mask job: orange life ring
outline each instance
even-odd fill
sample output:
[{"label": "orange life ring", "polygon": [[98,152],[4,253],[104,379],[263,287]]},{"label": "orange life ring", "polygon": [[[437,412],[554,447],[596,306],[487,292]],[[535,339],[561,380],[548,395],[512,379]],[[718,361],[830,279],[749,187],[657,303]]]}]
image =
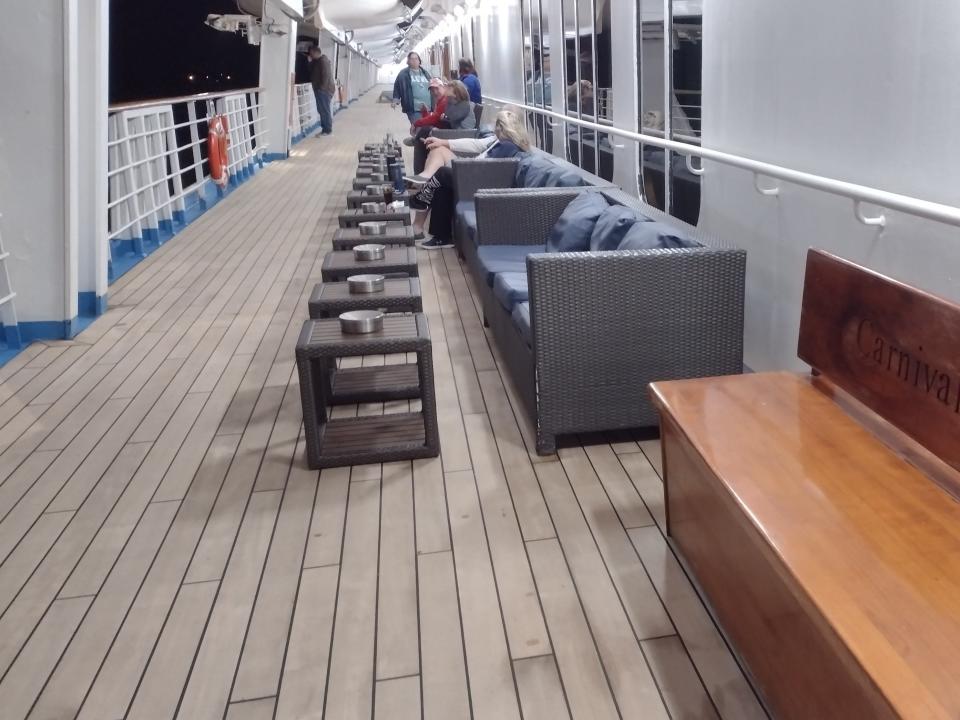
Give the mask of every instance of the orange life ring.
[{"label": "orange life ring", "polygon": [[229,137],[227,131],[227,118],[222,115],[215,115],[208,124],[208,155],[211,177],[215,183],[221,186],[226,186],[229,176],[229,163],[227,151],[229,144]]}]

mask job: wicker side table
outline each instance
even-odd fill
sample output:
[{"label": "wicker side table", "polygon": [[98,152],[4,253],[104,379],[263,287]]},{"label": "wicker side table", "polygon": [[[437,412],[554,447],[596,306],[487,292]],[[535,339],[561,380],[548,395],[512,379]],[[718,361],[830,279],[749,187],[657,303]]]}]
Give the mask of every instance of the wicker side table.
[{"label": "wicker side table", "polygon": [[410,207],[404,207],[403,209],[395,210],[388,209],[384,212],[368,213],[363,213],[361,208],[350,209],[340,213],[338,218],[340,227],[344,228],[357,227],[360,222],[375,221],[401,222],[405,225],[412,224]]},{"label": "wicker side table", "polygon": [[[358,163],[356,175],[357,177],[369,175],[375,173],[381,172],[379,163],[375,161]],[[385,165],[382,174],[389,176],[390,168]],[[401,169],[405,171],[405,167],[402,161],[398,160],[395,164],[400,165]]]},{"label": "wicker side table", "polygon": [[[432,361],[432,347],[425,315],[420,313],[409,315],[398,314],[385,317],[383,330],[365,335],[342,334],[338,320],[309,320],[304,325],[295,351],[301,388],[308,465],[311,469],[436,457],[440,451]],[[390,414],[379,416],[335,419],[329,418],[328,407],[343,402],[376,402],[420,397],[421,412]],[[400,353],[416,352],[417,362],[406,365],[345,369],[335,369],[337,357]]]},{"label": "wicker side table", "polygon": [[389,312],[422,312],[422,301],[419,279],[409,278],[386,279],[382,292],[355,294],[350,292],[346,282],[320,283],[316,285],[308,302],[309,314],[312,319],[334,318],[343,312],[354,310],[383,309]]},{"label": "wicker side table", "polygon": [[346,280],[349,276],[359,274],[377,274],[413,277],[418,277],[417,252],[416,247],[387,247],[382,260],[357,261],[352,251],[330,251],[324,258],[321,269],[321,277],[324,282],[334,282]]},{"label": "wicker side table", "polygon": [[[367,193],[364,189],[360,191],[350,191],[347,195],[347,207],[350,209],[360,208],[364,202],[384,202],[384,195],[382,191],[372,194]],[[408,201],[414,195],[408,189],[401,193],[394,193],[393,197],[395,201],[398,200]],[[389,183],[381,183],[382,186]]]},{"label": "wicker side table", "polygon": [[335,251],[351,250],[356,246],[362,244],[382,244],[388,246],[415,246],[416,238],[413,227],[396,223],[388,223],[385,235],[367,236],[361,235],[359,228],[340,228],[335,231],[332,243]]}]

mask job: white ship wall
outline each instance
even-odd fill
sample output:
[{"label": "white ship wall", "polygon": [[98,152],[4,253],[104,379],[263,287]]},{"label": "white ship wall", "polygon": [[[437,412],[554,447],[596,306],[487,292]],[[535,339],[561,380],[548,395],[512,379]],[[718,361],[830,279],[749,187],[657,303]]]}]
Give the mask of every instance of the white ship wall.
[{"label": "white ship wall", "polygon": [[[796,2],[791,0],[707,0],[704,4],[704,145],[768,162],[948,204],[960,205],[960,138],[955,127],[960,114],[960,88],[955,80],[960,63],[960,5],[953,0],[930,0],[920,3],[866,0]],[[805,254],[808,246],[820,247],[954,300],[960,300],[960,229],[886,211],[888,225],[883,234],[856,221],[852,201],[786,184],[776,199],[757,194],[750,173],[707,163],[701,224],[721,236],[736,241],[748,250],[746,341],[746,364],[757,370],[804,367],[795,357]]]},{"label": "white ship wall", "polygon": [[0,158],[0,210],[4,245],[13,257],[8,261],[17,298],[16,307],[20,321],[50,321],[64,318],[64,306],[68,301],[65,290],[67,267],[64,241],[66,222],[66,195],[64,178],[67,171],[64,102],[65,4],[60,0],[33,0],[4,3],[0,34]]}]

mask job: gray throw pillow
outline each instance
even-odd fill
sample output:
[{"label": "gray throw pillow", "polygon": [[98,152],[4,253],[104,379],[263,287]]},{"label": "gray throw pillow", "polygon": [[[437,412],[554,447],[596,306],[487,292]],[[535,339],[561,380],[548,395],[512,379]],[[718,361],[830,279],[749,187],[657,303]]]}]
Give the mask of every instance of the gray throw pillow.
[{"label": "gray throw pillow", "polygon": [[627,232],[617,249],[622,250],[641,250],[700,247],[700,244],[688,236],[683,230],[658,221],[635,223]]},{"label": "gray throw pillow", "polygon": [[590,243],[590,251],[606,251],[618,249],[628,232],[635,223],[649,221],[646,217],[629,208],[622,205],[611,205],[602,214],[598,220],[591,236]]},{"label": "gray throw pillow", "polygon": [[573,252],[589,250],[591,237],[598,219],[609,206],[602,194],[594,192],[583,192],[568,204],[550,233],[547,242],[547,252]]},{"label": "gray throw pillow", "polygon": [[516,183],[518,187],[535,188],[548,186],[548,182],[553,165],[550,161],[538,154],[531,153],[528,157],[524,158],[518,168],[516,176]]}]

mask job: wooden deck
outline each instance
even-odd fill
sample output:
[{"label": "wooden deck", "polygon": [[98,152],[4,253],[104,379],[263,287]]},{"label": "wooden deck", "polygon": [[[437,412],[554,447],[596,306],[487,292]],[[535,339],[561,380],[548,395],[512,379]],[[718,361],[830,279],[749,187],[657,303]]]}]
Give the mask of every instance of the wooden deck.
[{"label": "wooden deck", "polygon": [[[355,170],[357,146],[390,131],[403,134],[405,121],[371,93],[336,119],[334,137],[305,140],[288,161],[272,164],[113,285],[107,314],[72,342],[35,344],[0,370],[0,717],[51,720],[183,719],[484,720],[584,718],[748,720],[767,717],[665,541],[658,444],[616,437],[539,459],[484,329],[467,279],[452,252],[420,252],[421,282],[434,345],[442,459],[311,472],[305,468],[294,344]],[[408,411],[405,401],[337,410],[362,415]]]}]

